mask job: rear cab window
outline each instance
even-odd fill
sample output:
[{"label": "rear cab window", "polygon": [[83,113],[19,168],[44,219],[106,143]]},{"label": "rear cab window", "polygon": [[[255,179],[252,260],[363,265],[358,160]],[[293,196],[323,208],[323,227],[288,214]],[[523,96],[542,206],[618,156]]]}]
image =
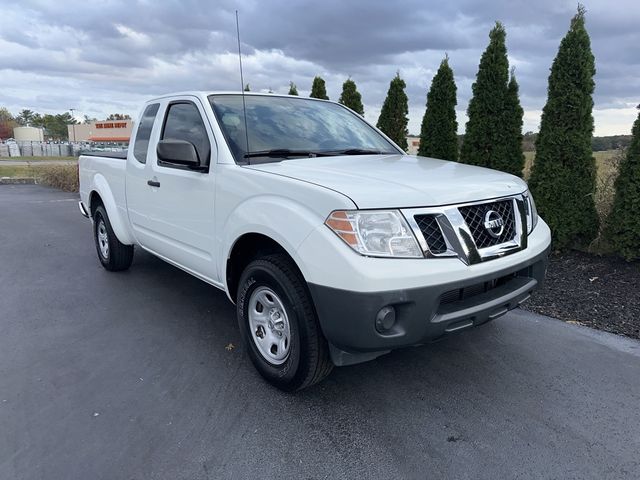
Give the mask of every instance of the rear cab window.
[{"label": "rear cab window", "polygon": [[136,160],[141,163],[146,163],[149,141],[156,116],[159,109],[159,103],[155,103],[147,106],[140,120],[136,136],[133,155]]}]

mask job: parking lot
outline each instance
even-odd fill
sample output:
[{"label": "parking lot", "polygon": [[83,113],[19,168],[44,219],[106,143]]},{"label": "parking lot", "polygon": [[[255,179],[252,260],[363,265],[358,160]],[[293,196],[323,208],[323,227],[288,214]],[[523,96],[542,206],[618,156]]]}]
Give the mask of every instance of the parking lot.
[{"label": "parking lot", "polygon": [[108,273],[97,262],[89,221],[79,215],[76,196],[35,185],[0,185],[0,479],[284,478],[558,478],[637,479],[640,472],[640,342],[600,332],[518,310],[490,324],[431,345],[394,352],[369,363],[336,369],[326,381],[301,393],[284,394],[266,384],[254,370],[240,342],[234,307],[222,292],[139,250],[129,272]]}]

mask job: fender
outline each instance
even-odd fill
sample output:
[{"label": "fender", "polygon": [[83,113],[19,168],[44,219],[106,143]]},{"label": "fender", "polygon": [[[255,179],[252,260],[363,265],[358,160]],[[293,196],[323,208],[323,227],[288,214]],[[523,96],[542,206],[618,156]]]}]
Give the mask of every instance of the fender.
[{"label": "fender", "polygon": [[306,278],[308,273],[307,267],[303,260],[298,254],[297,250],[299,246],[314,229],[325,221],[317,213],[301,204],[283,196],[271,195],[261,195],[256,197],[252,197],[238,205],[228,216],[218,231],[221,232],[220,242],[218,271],[225,284],[225,289],[228,295],[229,290],[226,284],[226,263],[236,242],[243,234],[256,233],[264,235],[277,242],[291,257]]},{"label": "fender", "polygon": [[[96,191],[101,198],[108,215],[110,223],[116,236],[121,243],[129,245],[136,243],[130,232],[128,227],[116,204],[114,196],[106,179],[101,173],[96,173],[93,178],[91,192]],[[89,208],[93,207],[89,204]]]}]

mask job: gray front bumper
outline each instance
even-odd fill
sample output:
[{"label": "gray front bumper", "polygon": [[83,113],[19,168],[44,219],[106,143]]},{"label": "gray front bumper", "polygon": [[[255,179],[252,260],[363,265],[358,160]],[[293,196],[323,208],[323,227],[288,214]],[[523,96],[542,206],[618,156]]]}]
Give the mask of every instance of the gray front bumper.
[{"label": "gray front bumper", "polygon": [[[313,284],[309,285],[323,333],[329,342],[333,362],[337,365],[348,365],[372,359],[393,349],[430,342],[448,334],[485,323],[506,313],[528,299],[532,292],[542,284],[545,274],[548,254],[548,249],[540,254],[516,265],[465,281],[411,289],[364,293],[337,289]],[[376,314],[386,306],[395,307],[396,323],[388,332],[381,333],[375,329]]]}]

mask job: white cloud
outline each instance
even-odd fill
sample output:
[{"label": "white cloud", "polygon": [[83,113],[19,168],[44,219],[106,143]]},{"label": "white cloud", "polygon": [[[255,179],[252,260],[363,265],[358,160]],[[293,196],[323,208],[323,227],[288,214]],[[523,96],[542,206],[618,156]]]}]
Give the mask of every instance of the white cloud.
[{"label": "white cloud", "polygon": [[[118,110],[135,115],[141,102],[153,95],[189,89],[236,90],[240,87],[235,38],[235,9],[239,8],[243,41],[245,82],[255,91],[287,92],[289,81],[295,82],[301,95],[307,95],[314,75],[324,76],[329,96],[337,101],[343,81],[351,75],[362,94],[366,118],[375,123],[392,77],[399,69],[407,84],[410,110],[410,132],[419,132],[428,86],[444,54],[448,52],[458,88],[458,124],[461,133],[466,122],[465,112],[481,54],[488,41],[488,32],[497,17],[506,24],[510,63],[515,66],[525,113],[524,130],[537,130],[545,98],[549,68],[576,6],[569,1],[543,0],[534,3],[503,0],[481,3],[470,0],[443,3],[420,0],[385,2],[326,0],[322,3],[273,0],[268,5],[252,0],[221,0],[214,6],[207,0],[185,0],[181,2],[140,2],[120,0],[98,3],[79,1],[62,2],[22,0],[4,9],[0,21],[0,103],[15,112],[25,108],[46,112],[63,111],[72,107],[97,118]],[[596,135],[628,132],[635,117],[633,106],[640,102],[640,59],[635,50],[640,41],[640,4],[633,0],[625,0],[624,8],[611,9],[608,0],[590,0],[587,22],[597,63],[595,109]]]},{"label": "white cloud", "polygon": [[142,32],[138,32],[124,25],[120,24],[116,24],[115,27],[119,33],[120,33],[130,41],[130,44],[137,45],[135,46],[146,48],[150,46],[152,42],[150,36]]},{"label": "white cloud", "polygon": [[638,115],[638,110],[633,106],[628,108],[606,109],[598,109],[594,110],[595,131],[595,135],[601,136],[625,134],[630,134],[632,126]]}]

